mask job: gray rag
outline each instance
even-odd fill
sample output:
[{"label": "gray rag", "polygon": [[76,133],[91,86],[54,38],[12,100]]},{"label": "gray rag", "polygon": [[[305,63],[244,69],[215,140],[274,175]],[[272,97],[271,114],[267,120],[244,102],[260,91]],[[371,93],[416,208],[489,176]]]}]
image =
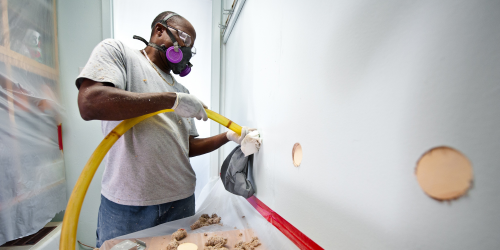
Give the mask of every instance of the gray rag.
[{"label": "gray rag", "polygon": [[246,157],[242,151],[241,146],[237,146],[228,156],[225,160],[221,168],[221,179],[225,189],[231,193],[242,196],[245,198],[249,198],[254,194],[254,190],[251,179],[250,179],[252,171],[253,163],[253,155]]}]

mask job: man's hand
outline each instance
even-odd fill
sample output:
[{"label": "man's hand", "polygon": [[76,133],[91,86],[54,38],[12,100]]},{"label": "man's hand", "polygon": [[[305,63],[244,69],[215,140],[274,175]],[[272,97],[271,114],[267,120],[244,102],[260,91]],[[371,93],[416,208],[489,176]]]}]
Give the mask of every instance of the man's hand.
[{"label": "man's hand", "polygon": [[257,130],[254,128],[249,129],[248,127],[244,126],[242,128],[241,135],[236,134],[234,131],[230,130],[228,131],[226,135],[228,140],[230,140],[237,143],[241,145],[241,143],[247,134],[252,131]]},{"label": "man's hand", "polygon": [[207,107],[203,102],[193,95],[184,93],[177,93],[177,97],[172,109],[174,109],[175,113],[182,117],[187,118],[192,118],[194,117],[199,120],[203,119],[203,121],[207,121],[208,117],[205,110]]}]

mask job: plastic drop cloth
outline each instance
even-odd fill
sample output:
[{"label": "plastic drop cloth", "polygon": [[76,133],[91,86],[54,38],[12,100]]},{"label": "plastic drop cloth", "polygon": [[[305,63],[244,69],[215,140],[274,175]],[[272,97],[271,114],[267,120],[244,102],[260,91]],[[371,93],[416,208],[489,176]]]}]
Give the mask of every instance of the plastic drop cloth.
[{"label": "plastic drop cloth", "polygon": [[37,232],[59,212],[65,209],[66,201],[66,186],[63,156],[58,144],[58,126],[61,120],[62,109],[59,102],[58,72],[56,68],[56,54],[53,5],[53,0],[8,0],[6,5],[0,5],[0,15],[8,14],[8,23],[0,21],[0,164],[0,244]]},{"label": "plastic drop cloth", "polygon": [[[245,198],[231,194],[225,190],[220,178],[214,178],[204,187],[198,199],[202,202],[196,203],[196,213],[194,216],[170,222],[130,234],[119,237],[118,239],[133,239],[166,235],[170,235],[180,228],[185,228],[188,234],[193,233],[228,231],[234,230],[235,226],[238,229],[252,229],[266,249],[273,249],[280,250],[284,249],[291,250],[299,248],[263,217]],[[210,214],[215,213],[221,217],[221,222],[224,226],[218,225],[213,225],[199,228],[193,231],[189,227],[203,214]]]}]

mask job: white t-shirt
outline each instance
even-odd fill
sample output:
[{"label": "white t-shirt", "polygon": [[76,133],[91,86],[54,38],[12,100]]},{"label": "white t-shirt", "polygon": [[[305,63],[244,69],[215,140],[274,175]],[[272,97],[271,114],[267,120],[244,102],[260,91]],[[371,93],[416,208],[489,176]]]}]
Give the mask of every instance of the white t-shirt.
[{"label": "white t-shirt", "polygon": [[[193,118],[183,118],[171,112],[156,115],[137,124],[123,135],[109,151],[106,161],[106,166],[102,180],[102,195],[113,202],[124,205],[145,206],[165,203],[186,198],[194,193],[196,181],[195,173],[190,164],[189,157],[189,136],[198,136]],[[140,51],[131,49],[118,40],[106,39],[95,47],[87,63],[76,80],[76,85],[79,89],[82,79],[86,78],[99,82],[110,82],[117,88],[137,93],[175,92],[190,93],[185,87],[176,81],[172,87],[162,79]],[[103,134],[106,135],[122,121],[102,121]],[[171,76],[162,71],[155,65],[157,69],[168,82],[173,83]]]}]

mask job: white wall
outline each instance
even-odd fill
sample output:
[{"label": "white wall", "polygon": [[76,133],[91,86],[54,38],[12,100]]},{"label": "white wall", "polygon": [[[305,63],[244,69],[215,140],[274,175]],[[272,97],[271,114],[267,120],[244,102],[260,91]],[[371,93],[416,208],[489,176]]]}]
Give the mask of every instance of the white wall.
[{"label": "white wall", "polygon": [[[254,174],[256,179],[257,197],[325,249],[498,249],[500,245],[500,193],[500,153],[500,69],[500,1],[369,1],[365,0],[317,1],[252,0],[246,2],[225,48],[225,94],[224,115],[239,124],[259,128],[264,141],[261,150],[256,156]],[[426,196],[419,186],[414,175],[415,163],[426,150],[443,145],[456,148],[472,160],[474,171],[474,185],[467,196],[449,203],[441,203]],[[291,157],[292,145],[300,141],[304,152],[304,159],[299,169],[293,166]],[[226,154],[235,145],[226,146]]]},{"label": "white wall", "polygon": [[[194,66],[190,74],[184,78],[174,75],[176,80],[188,88],[190,92],[202,100],[206,105],[211,106],[211,62],[212,20],[212,0],[191,0],[177,1],[147,0],[143,1],[125,0],[114,1],[114,37],[129,46],[136,49],[143,49],[145,46],[143,42],[133,39],[133,35],[139,35],[149,41],[151,31],[150,27],[153,20],[160,13],[168,10],[173,11],[181,15],[191,22],[196,30],[197,37],[194,45],[197,50],[197,55],[190,60]],[[202,189],[208,181],[210,169],[210,154],[200,156],[191,158],[191,164],[196,173],[197,178],[195,196],[198,196]],[[210,137],[210,122],[196,121],[196,126],[201,138]]]},{"label": "white wall", "polygon": [[[101,0],[88,0],[84,1],[72,0],[57,0],[59,58],[60,72],[60,81],[62,105],[67,111],[62,123],[64,154],[66,170],[67,188],[69,197],[82,170],[90,156],[103,138],[99,121],[84,121],[79,114],[77,99],[78,91],[75,85],[75,80],[79,73],[79,68],[85,65],[94,47],[102,40],[101,5]],[[86,244],[95,246],[97,221],[97,214],[100,203],[101,180],[104,167],[103,163],[97,171],[87,193],[81,212],[79,220],[77,239]]]}]

